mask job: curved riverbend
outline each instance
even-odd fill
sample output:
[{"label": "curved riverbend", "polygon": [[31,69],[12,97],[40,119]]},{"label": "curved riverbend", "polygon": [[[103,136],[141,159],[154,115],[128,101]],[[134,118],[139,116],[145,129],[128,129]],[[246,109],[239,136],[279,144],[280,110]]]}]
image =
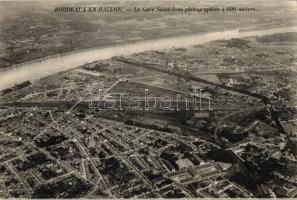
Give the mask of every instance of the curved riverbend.
[{"label": "curved riverbend", "polygon": [[31,61],[8,68],[0,71],[0,90],[8,88],[16,84],[29,80],[35,80],[53,74],[70,69],[78,67],[89,62],[93,62],[99,60],[108,59],[114,56],[127,55],[140,52],[154,50],[162,50],[174,47],[186,47],[223,39],[240,38],[255,36],[268,35],[276,33],[291,32],[297,32],[297,27],[285,27],[281,28],[277,28],[257,31],[240,32],[238,29],[197,35],[192,35],[172,37],[159,39],[147,40],[124,44],[115,45],[104,47],[99,47],[70,52],[68,53],[52,56],[41,59]]}]

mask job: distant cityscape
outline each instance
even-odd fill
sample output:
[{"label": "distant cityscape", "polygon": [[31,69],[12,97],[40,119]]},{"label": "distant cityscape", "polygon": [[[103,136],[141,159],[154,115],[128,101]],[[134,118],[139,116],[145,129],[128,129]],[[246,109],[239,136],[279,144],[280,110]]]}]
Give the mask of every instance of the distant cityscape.
[{"label": "distant cityscape", "polygon": [[[297,70],[296,43],[297,33],[281,33],[266,36],[216,41],[187,48],[175,48],[157,51],[148,51],[127,56],[117,56],[110,59],[88,63],[75,69],[57,73],[35,81],[28,81],[2,91],[0,108],[0,197],[29,198],[285,198],[297,198],[297,118],[296,104]],[[120,99],[122,103],[120,109],[112,109]],[[193,105],[193,95],[199,99]]]}]

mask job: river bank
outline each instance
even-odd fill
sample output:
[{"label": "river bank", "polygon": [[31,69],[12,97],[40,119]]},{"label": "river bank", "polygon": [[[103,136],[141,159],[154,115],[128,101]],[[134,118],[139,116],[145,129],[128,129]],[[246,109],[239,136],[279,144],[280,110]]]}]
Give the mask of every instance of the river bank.
[{"label": "river bank", "polygon": [[178,48],[181,47],[185,47],[202,44],[217,40],[227,40],[233,38],[242,38],[246,37],[267,35],[286,32],[297,32],[297,27],[284,27],[282,28],[277,28],[266,30],[242,32],[237,29],[233,30],[216,32],[197,35],[190,35],[173,37],[158,39],[142,41],[124,44],[114,45],[80,50],[63,54],[51,56],[40,59],[27,62],[0,71],[0,90],[6,89],[14,85],[27,81],[32,81],[63,71],[78,67],[89,62],[95,62],[93,61],[108,59],[115,56],[126,55],[146,51],[168,49],[174,47]]}]

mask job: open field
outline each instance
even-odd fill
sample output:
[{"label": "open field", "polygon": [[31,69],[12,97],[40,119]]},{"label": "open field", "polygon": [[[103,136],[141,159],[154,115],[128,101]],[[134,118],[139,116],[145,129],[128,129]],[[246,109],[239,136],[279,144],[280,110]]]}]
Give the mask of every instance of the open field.
[{"label": "open field", "polygon": [[[88,2],[88,4],[80,2],[73,3],[72,1],[62,3],[57,1],[52,2],[44,1],[31,3],[23,2],[0,2],[0,23],[1,27],[0,44],[2,50],[0,53],[0,69],[23,62],[48,56],[85,48],[95,47],[149,39],[180,35],[204,33],[238,28],[255,29],[262,29],[276,27],[288,26],[296,24],[296,15],[294,11],[296,8],[296,2],[289,1],[286,3],[275,1],[269,1],[269,6],[265,5],[267,1],[263,0],[263,3],[257,3],[256,12],[228,12],[198,13],[181,14],[177,13],[171,14],[167,12],[162,13],[136,13],[132,12],[118,13],[88,13],[54,12],[55,7],[70,6],[83,6],[88,5],[97,6],[119,6],[124,8],[143,7],[165,7],[169,5],[167,1],[143,3],[143,2],[128,1],[120,2],[115,1],[111,2]],[[223,4],[219,1],[203,2],[190,2],[170,1],[171,5],[176,5],[176,7],[226,7],[230,6],[241,7],[246,7],[252,5],[250,2],[228,2]],[[279,18],[280,14],[283,18]]]}]

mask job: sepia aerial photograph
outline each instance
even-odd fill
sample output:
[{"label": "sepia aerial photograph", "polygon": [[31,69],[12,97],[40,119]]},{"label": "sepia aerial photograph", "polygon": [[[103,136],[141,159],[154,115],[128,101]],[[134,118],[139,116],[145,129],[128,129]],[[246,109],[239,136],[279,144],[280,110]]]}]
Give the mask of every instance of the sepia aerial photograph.
[{"label": "sepia aerial photograph", "polygon": [[297,199],[297,0],[291,0],[0,0],[0,199],[96,199],[206,198]]}]

